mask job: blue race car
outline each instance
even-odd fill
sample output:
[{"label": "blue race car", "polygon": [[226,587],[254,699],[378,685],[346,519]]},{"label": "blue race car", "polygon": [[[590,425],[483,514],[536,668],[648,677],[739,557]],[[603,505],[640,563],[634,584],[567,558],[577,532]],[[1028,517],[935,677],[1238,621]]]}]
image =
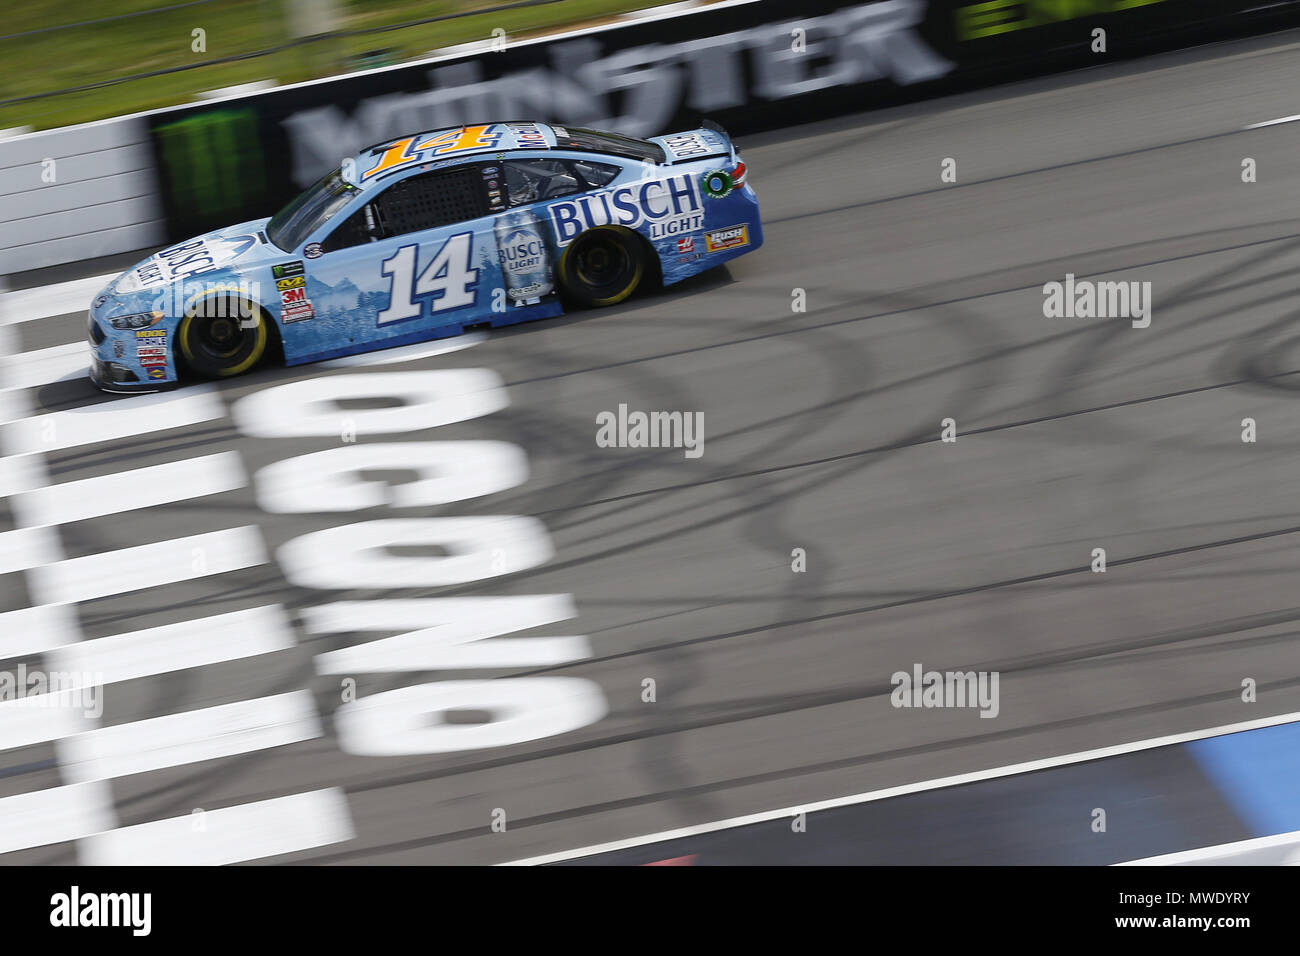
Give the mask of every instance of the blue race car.
[{"label": "blue race car", "polygon": [[377,144],[328,174],[273,216],[220,230],[162,251],[119,276],[94,299],[89,316],[92,382],[108,392],[152,391],[176,385],[183,375],[220,379],[246,372],[272,351],[292,365],[450,336],[476,325],[502,326],[562,314],[564,303],[590,307],[620,303],[648,279],[671,284],[760,247],[763,237],[756,198],[729,135],[715,125],[645,140],[580,128],[528,122],[503,122],[420,133]]}]

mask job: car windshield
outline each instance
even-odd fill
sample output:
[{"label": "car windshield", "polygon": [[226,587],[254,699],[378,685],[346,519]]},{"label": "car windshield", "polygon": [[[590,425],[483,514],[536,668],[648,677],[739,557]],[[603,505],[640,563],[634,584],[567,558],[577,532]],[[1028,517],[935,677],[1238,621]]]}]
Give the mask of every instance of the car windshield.
[{"label": "car windshield", "polygon": [[581,150],[635,159],[658,164],[663,162],[665,158],[664,152],[659,146],[647,141],[611,133],[582,128],[568,127],[553,127],[557,140],[557,148]]},{"label": "car windshield", "polygon": [[323,177],[311,187],[296,197],[271,218],[266,230],[268,239],[283,251],[292,252],[310,235],[347,205],[359,189],[344,179],[340,170],[334,170]]}]

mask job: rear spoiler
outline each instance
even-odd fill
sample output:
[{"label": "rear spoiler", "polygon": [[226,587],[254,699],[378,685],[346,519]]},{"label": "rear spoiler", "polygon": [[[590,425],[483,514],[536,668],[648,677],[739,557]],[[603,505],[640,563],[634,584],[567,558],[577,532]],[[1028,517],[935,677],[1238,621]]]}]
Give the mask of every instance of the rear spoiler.
[{"label": "rear spoiler", "polygon": [[714,151],[673,158],[663,142],[666,137],[655,137],[651,140],[663,149],[666,157],[663,164],[668,166],[708,159],[729,159],[733,162],[737,160],[736,151],[729,135],[723,127],[714,121],[705,118],[697,129],[683,132],[706,132],[713,134],[711,138],[721,140],[721,144]]},{"label": "rear spoiler", "polygon": [[718,123],[710,119],[704,119],[701,123],[701,128],[715,133],[722,138],[727,143],[729,150],[729,157],[733,162],[738,161],[738,157],[734,143],[726,130]]}]

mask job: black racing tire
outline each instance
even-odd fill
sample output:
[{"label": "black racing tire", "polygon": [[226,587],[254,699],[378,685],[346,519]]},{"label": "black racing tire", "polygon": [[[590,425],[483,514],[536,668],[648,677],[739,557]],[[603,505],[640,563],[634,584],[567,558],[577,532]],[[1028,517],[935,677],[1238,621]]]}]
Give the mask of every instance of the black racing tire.
[{"label": "black racing tire", "polygon": [[566,297],[583,307],[596,307],[612,305],[625,300],[635,292],[647,272],[645,248],[636,234],[618,227],[603,226],[583,232],[568,245],[561,256],[557,271],[560,286]]},{"label": "black racing tire", "polygon": [[[186,366],[198,376],[211,379],[228,378],[244,373],[254,367],[265,356],[270,339],[269,322],[263,311],[240,300],[214,299],[198,306],[184,317],[177,331],[177,345]],[[251,314],[251,320],[244,317]]]}]

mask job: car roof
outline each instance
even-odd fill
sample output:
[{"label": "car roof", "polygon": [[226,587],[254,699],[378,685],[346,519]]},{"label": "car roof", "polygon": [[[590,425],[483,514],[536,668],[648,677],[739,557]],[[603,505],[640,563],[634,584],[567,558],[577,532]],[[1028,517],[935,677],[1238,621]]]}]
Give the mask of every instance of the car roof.
[{"label": "car roof", "polygon": [[531,121],[510,121],[448,127],[420,132],[385,140],[364,149],[355,157],[358,185],[365,186],[389,175],[431,162],[460,160],[472,156],[518,150],[549,150],[555,148],[558,142],[556,134],[550,125]]}]

